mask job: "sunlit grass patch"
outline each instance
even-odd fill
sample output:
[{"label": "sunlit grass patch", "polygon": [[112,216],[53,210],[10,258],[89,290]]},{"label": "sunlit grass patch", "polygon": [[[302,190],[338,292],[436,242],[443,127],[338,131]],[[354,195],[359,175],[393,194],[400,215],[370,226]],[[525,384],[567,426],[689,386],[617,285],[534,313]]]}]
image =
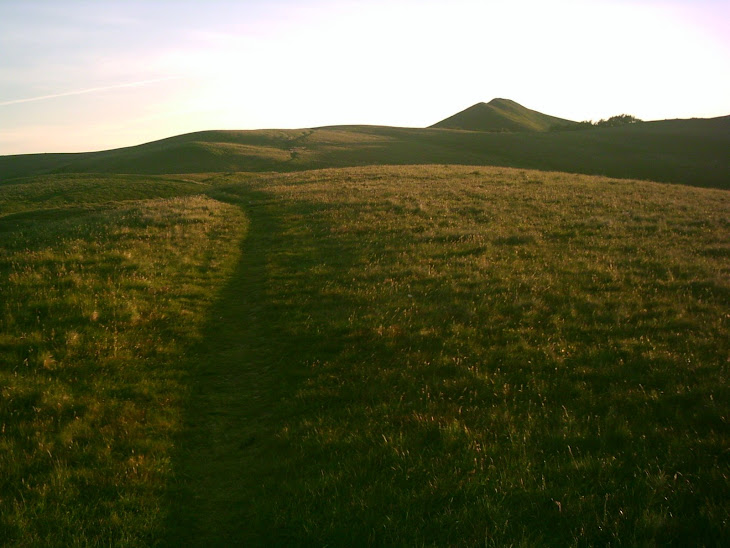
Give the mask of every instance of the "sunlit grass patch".
[{"label": "sunlit grass patch", "polygon": [[164,496],[171,477],[172,437],[179,430],[185,387],[181,356],[197,340],[205,315],[235,259],[244,224],[239,210],[205,197],[192,196],[70,210],[49,220],[42,213],[2,220],[0,256],[0,484],[0,538],[11,545],[141,545],[159,537],[165,515]]},{"label": "sunlit grass patch", "polygon": [[[201,193],[207,186],[190,178],[182,178],[173,176],[135,175],[63,174],[48,175],[15,179],[9,182],[0,182],[0,216],[42,209],[54,209],[73,208],[88,209],[89,205],[114,202],[158,198],[164,198]],[[34,213],[33,219],[39,219],[38,213]]]}]

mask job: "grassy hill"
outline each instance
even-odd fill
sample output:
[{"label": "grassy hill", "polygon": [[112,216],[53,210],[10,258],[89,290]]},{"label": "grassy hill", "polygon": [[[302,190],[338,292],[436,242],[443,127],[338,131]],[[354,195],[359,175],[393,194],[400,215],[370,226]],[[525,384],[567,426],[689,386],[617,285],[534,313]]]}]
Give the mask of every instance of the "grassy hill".
[{"label": "grassy hill", "polygon": [[342,126],[292,130],[199,132],[101,153],[0,156],[0,544],[11,546],[319,546],[406,545],[441,546],[730,546],[730,429],[730,314],[730,118],[673,120],[573,131],[544,131],[549,119],[504,99],[452,117],[483,129]]},{"label": "grassy hill", "polygon": [[730,116],[712,119],[670,120],[580,131],[491,133],[434,128],[424,129],[365,126],[343,126],[296,130],[210,131],[188,134],[133,147],[93,153],[0,156],[0,182],[19,177],[49,173],[109,173],[152,174],[293,171],[332,167],[429,164],[491,165],[633,178],[730,189]]},{"label": "grassy hill", "polygon": [[506,99],[497,98],[487,103],[480,102],[429,127],[436,128],[455,129],[475,131],[500,132],[527,131],[549,131],[556,126],[568,127],[576,122],[547,115],[527,108],[513,101]]},{"label": "grassy hill", "polygon": [[[254,174],[191,174],[184,176],[54,174],[0,184],[0,538],[8,546],[192,545],[657,546],[722,546],[730,544],[729,375],[730,335],[730,194],[721,190],[496,167],[427,165],[366,167]],[[230,133],[225,145],[299,149],[295,162],[341,158],[347,146],[384,156],[383,142],[410,151],[416,135],[425,146],[443,130],[340,128],[298,132]],[[218,148],[224,134],[212,132],[147,146],[167,151],[193,142]],[[672,128],[659,125],[665,139]]]}]

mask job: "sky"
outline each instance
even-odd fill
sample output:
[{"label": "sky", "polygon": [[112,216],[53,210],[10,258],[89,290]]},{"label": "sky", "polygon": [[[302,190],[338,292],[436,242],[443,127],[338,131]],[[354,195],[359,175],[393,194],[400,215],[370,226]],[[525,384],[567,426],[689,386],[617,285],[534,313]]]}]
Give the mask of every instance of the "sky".
[{"label": "sky", "polygon": [[596,120],[625,112],[646,120],[730,115],[730,1],[724,0],[335,0],[0,0],[0,155],[48,152],[81,152],[129,146],[189,132],[212,129],[298,128],[342,124],[367,124],[425,128],[480,101],[506,97],[539,112],[574,120]]}]

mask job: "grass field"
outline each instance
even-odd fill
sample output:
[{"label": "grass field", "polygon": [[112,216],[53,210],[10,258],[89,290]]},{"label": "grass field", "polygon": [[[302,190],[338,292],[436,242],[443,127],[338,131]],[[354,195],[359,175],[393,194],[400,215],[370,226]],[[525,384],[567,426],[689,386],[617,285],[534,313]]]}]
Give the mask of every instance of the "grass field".
[{"label": "grass field", "polygon": [[[187,371],[179,365],[186,348],[199,338],[200,323],[237,255],[236,243],[246,225],[240,210],[203,196],[169,197],[170,193],[187,194],[195,184],[127,178],[59,177],[0,187],[0,202],[5,208],[25,210],[0,217],[0,508],[0,544],[14,546],[153,545],[160,537],[166,511],[163,501],[170,482],[173,437],[180,429]],[[168,198],[151,198],[156,193]]]},{"label": "grass field", "polygon": [[344,126],[295,130],[207,131],[178,136],[129,148],[85,154],[47,154],[0,156],[0,182],[19,177],[56,173],[156,174],[254,172],[290,172],[324,168],[381,165],[445,164],[513,167],[639,179],[707,187],[730,189],[730,119],[724,118],[649,122],[619,127],[572,131],[495,133],[432,128],[423,129],[364,126]]},{"label": "grass field", "polygon": [[[24,211],[0,217],[1,386],[0,534],[13,546],[115,544],[123,545],[720,546],[730,543],[730,388],[730,195],[724,191],[507,168],[422,166],[351,168],[279,174],[180,177],[177,197],[134,196],[145,179],[114,202],[53,197],[45,210],[31,207],[41,196],[31,180],[12,188],[13,203],[25,201]],[[53,183],[74,189],[74,176]]]}]

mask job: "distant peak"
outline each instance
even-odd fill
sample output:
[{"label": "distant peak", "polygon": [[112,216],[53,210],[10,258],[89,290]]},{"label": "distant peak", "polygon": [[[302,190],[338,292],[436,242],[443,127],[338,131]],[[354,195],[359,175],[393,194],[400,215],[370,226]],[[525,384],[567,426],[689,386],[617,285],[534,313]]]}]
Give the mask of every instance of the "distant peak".
[{"label": "distant peak", "polygon": [[439,122],[432,127],[478,131],[496,132],[513,131],[549,131],[552,127],[574,124],[573,122],[531,110],[509,99],[501,98],[494,98],[488,103],[478,103],[454,115]]},{"label": "distant peak", "polygon": [[494,98],[487,104],[492,105],[498,105],[503,104],[515,105],[519,104],[512,100],[504,98]]}]

